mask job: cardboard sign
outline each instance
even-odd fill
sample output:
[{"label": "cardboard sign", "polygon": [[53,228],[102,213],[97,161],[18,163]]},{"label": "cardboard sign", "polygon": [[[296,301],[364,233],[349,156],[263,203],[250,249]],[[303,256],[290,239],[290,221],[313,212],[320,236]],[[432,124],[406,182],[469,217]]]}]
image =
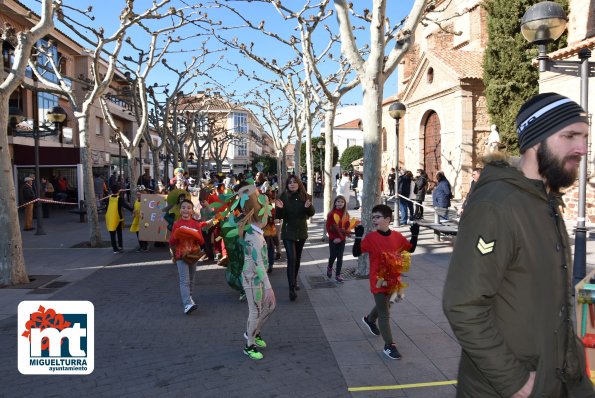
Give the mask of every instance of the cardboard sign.
[{"label": "cardboard sign", "polygon": [[141,194],[141,203],[139,227],[139,239],[143,241],[156,242],[168,242],[170,233],[167,228],[167,223],[163,218],[165,214],[162,210],[167,207],[166,195],[152,194]]},{"label": "cardboard sign", "polygon": [[[139,227],[139,239],[143,241],[154,242],[165,242],[169,241],[170,232],[167,228],[167,221],[163,219],[165,214],[162,210],[168,206],[166,195],[152,194],[141,194],[141,203]],[[192,195],[191,200],[194,205],[194,211],[199,214],[200,208],[198,197]]]}]

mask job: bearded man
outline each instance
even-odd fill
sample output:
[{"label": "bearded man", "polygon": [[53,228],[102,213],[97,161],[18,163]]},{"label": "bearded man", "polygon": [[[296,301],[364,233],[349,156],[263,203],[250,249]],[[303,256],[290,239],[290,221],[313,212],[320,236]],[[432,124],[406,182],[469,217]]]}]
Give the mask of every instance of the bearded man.
[{"label": "bearded man", "polygon": [[554,93],[543,93],[531,98],[520,108],[516,121],[521,158],[516,168],[501,158],[487,163],[470,197],[462,217],[444,289],[443,309],[462,348],[457,389],[457,397],[594,397],[595,393],[586,370],[583,345],[576,335],[572,321],[574,308],[571,290],[572,272],[569,241],[560,209],[562,205],[560,189],[572,185],[576,178],[581,157],[587,153],[588,119],[585,111],[572,100]]}]

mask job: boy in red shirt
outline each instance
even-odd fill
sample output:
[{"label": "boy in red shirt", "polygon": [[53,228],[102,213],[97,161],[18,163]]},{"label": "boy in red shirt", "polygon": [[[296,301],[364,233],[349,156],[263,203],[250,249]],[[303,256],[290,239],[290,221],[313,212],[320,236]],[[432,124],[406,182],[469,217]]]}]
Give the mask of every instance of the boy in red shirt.
[{"label": "boy in red shirt", "polygon": [[[369,278],[371,291],[374,297],[375,305],[368,315],[361,319],[373,335],[382,335],[385,344],[383,352],[391,359],[401,359],[401,356],[393,340],[390,325],[390,295],[395,286],[387,286],[383,284],[383,280],[378,278],[378,274],[386,269],[391,261],[398,261],[402,252],[407,251],[412,254],[416,248],[420,226],[416,224],[411,225],[410,230],[412,235],[410,242],[399,232],[390,230],[390,223],[392,219],[392,211],[390,207],[381,204],[373,207],[371,217],[374,230],[370,232],[362,239],[365,230],[361,224],[355,228],[355,241],[352,254],[357,258],[363,253],[368,253],[370,266]],[[375,325],[378,319],[380,328]]]}]

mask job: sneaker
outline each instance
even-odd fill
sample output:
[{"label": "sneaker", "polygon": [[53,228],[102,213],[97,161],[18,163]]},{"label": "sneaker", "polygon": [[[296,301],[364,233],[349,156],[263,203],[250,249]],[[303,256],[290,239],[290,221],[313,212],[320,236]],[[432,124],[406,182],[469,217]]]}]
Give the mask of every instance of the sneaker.
[{"label": "sneaker", "polygon": [[241,293],[239,297],[239,301],[245,301],[246,299],[246,295],[245,293]]},{"label": "sneaker", "polygon": [[344,279],[341,275],[337,275],[336,278],[335,277],[337,283],[342,283],[340,284],[344,283]]},{"label": "sneaker", "polygon": [[195,304],[187,304],[184,309],[184,313],[187,315],[188,315],[197,309],[197,305]]},{"label": "sneaker", "polygon": [[116,250],[114,250],[113,253],[116,254],[120,254],[124,252],[124,250],[120,249]]},{"label": "sneaker", "polygon": [[380,332],[375,322],[368,322],[367,316],[365,316],[362,318],[362,322],[367,326],[369,330],[373,335],[378,336],[380,335]]},{"label": "sneaker", "polygon": [[276,260],[280,260],[281,258],[281,254],[280,252],[276,252],[275,259]]},{"label": "sneaker", "polygon": [[259,352],[255,344],[250,346],[246,346],[243,351],[245,355],[246,355],[251,359],[255,360],[259,360],[263,359],[263,354]]},{"label": "sneaker", "polygon": [[327,274],[326,272],[327,278],[331,279],[332,275],[332,267],[327,267]]},{"label": "sneaker", "polygon": [[[259,348],[266,348],[267,346],[266,342],[261,338],[260,334],[259,334],[255,336],[255,345]],[[244,338],[247,340],[248,340],[248,336],[246,331],[244,334]]]},{"label": "sneaker", "polygon": [[397,348],[396,344],[392,343],[393,344],[385,345],[384,347],[384,351],[383,349],[384,354],[388,356],[391,359],[398,360],[402,358],[402,357]]}]

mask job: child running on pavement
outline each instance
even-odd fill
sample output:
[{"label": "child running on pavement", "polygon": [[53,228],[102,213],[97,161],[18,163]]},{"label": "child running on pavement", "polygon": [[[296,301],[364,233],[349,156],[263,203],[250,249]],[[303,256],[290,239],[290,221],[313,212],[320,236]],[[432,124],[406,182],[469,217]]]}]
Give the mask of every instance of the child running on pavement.
[{"label": "child running on pavement", "polygon": [[204,244],[204,239],[201,231],[203,227],[212,223],[212,221],[204,222],[199,222],[193,218],[194,206],[192,202],[187,199],[183,199],[180,204],[180,212],[181,218],[175,222],[172,228],[172,233],[169,241],[170,247],[170,251],[177,266],[179,277],[179,286],[184,312],[187,315],[197,309],[192,294],[197,259],[201,257],[200,245]]},{"label": "child running on pavement", "polygon": [[326,230],[329,241],[329,256],[327,270],[327,276],[330,280],[332,277],[333,265],[335,260],[337,261],[335,277],[337,283],[343,283],[344,280],[341,274],[344,250],[346,237],[350,222],[349,214],[346,208],[346,199],[341,195],[337,195],[334,201],[333,209],[328,213],[326,223]]},{"label": "child running on pavement", "polygon": [[[242,273],[242,282],[249,308],[249,313],[246,331],[243,336],[247,341],[243,353],[253,360],[260,360],[264,355],[258,350],[267,346],[260,333],[263,326],[274,310],[276,305],[275,295],[267,275],[268,263],[267,245],[264,236],[263,228],[267,223],[268,219],[267,214],[259,215],[264,206],[269,206],[266,196],[257,192],[254,185],[245,188],[250,195],[244,205],[245,223],[250,225],[245,234],[244,239],[245,243],[244,250],[244,263]],[[259,201],[259,197],[264,198]]]},{"label": "child running on pavement", "polygon": [[[393,339],[390,324],[390,293],[394,286],[384,286],[382,279],[378,279],[378,274],[388,268],[391,262],[400,257],[402,252],[406,251],[413,253],[417,245],[419,230],[419,224],[411,225],[410,230],[412,235],[410,241],[397,231],[391,231],[389,227],[392,219],[392,210],[386,205],[379,204],[373,207],[371,217],[373,231],[369,232],[363,240],[364,228],[359,224],[355,229],[355,242],[353,248],[353,256],[358,257],[363,253],[368,253],[370,266],[369,278],[371,291],[374,297],[375,305],[368,315],[363,317],[362,321],[373,335],[382,335],[385,344],[383,352],[391,359],[401,359],[401,356]],[[380,328],[375,324],[378,319]]]}]

